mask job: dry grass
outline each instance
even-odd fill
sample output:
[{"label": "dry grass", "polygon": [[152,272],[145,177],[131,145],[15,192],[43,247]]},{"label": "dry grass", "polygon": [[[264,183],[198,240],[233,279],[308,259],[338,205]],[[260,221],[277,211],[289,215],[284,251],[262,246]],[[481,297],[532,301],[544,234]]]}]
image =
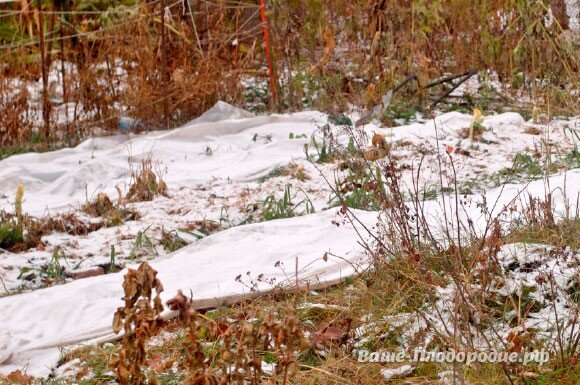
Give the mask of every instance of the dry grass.
[{"label": "dry grass", "polygon": [[120,195],[117,202],[113,203],[107,195],[103,193],[98,193],[94,200],[86,203],[82,206],[81,210],[87,214],[96,217],[101,217],[103,220],[103,225],[108,227],[117,226],[127,221],[140,219],[139,213],[124,206],[122,197]]},{"label": "dry grass", "polygon": [[167,197],[168,193],[167,185],[163,179],[163,175],[162,171],[154,171],[154,164],[151,157],[147,157],[146,159],[142,160],[139,166],[136,170],[132,170],[131,177],[132,181],[129,190],[126,195],[125,199],[130,202],[152,201],[156,197],[161,195]]},{"label": "dry grass", "polygon": [[[57,85],[64,90],[55,98],[70,103],[69,121],[58,120],[64,109],[55,102],[49,103],[49,130],[38,121],[42,114],[42,100],[32,100],[25,87],[17,86],[11,79],[38,80],[43,71],[38,60],[39,44],[29,44],[28,28],[19,22],[22,15],[1,18],[0,23],[13,29],[10,39],[0,35],[2,58],[3,71],[0,75],[0,146],[50,147],[54,143],[70,145],[95,132],[116,132],[119,116],[130,116],[143,122],[144,129],[173,127],[205,111],[218,99],[263,109],[269,105],[269,91],[260,88],[265,79],[261,24],[255,1],[244,0],[239,7],[224,2],[199,4],[193,15],[182,15],[181,4],[172,4],[162,24],[160,15],[161,5],[155,1],[126,7],[95,4],[104,15],[71,14],[64,19],[46,16],[51,34],[63,37],[47,39],[45,67],[61,73],[58,82],[46,86],[51,90]],[[517,93],[529,97],[534,105],[558,113],[572,112],[578,101],[569,93],[578,87],[578,42],[571,39],[561,2],[551,2],[555,21],[548,16],[550,6],[547,1],[512,1],[478,2],[455,0],[445,6],[437,2],[430,5],[421,0],[335,2],[330,0],[307,0],[298,2],[274,2],[269,11],[279,98],[277,109],[299,110],[306,107],[332,112],[345,112],[349,103],[372,109],[388,91],[413,72],[422,86],[444,74],[460,73],[473,68],[492,70]],[[399,91],[426,107],[429,97],[427,89],[418,95],[413,85]],[[473,95],[477,100],[464,100],[464,105],[489,103],[485,95]],[[58,59],[72,63],[76,70],[61,67]],[[510,25],[503,25],[502,16],[512,14]],[[242,85],[242,80],[253,80],[253,85]]]}]

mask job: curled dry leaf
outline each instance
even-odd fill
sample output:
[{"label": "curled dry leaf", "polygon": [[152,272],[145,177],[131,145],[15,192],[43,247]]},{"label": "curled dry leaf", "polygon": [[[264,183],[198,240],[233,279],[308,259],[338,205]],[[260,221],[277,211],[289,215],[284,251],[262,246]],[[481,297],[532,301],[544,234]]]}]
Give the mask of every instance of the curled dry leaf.
[{"label": "curled dry leaf", "polygon": [[22,373],[19,369],[15,371],[11,372],[6,378],[9,382],[20,385],[25,385],[32,384],[32,381],[33,377],[27,375]]},{"label": "curled dry leaf", "polygon": [[321,323],[316,326],[315,332],[314,330],[312,341],[312,345],[318,348],[322,348],[331,344],[340,344],[344,339],[347,335],[347,331],[344,329],[336,326],[332,326],[327,323]]}]

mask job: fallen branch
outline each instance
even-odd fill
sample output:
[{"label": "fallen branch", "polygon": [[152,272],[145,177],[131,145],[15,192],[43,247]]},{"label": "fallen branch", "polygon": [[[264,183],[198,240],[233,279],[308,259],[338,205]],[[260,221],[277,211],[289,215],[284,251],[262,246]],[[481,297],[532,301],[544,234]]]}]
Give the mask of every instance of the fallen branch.
[{"label": "fallen branch", "polygon": [[443,94],[436,99],[431,105],[431,107],[434,107],[447,97],[462,84],[478,72],[478,69],[473,69],[461,75],[456,75],[441,79],[430,84],[424,88],[430,88],[443,83],[450,82],[454,80],[460,78],[459,82],[453,85],[451,89],[448,90]]}]

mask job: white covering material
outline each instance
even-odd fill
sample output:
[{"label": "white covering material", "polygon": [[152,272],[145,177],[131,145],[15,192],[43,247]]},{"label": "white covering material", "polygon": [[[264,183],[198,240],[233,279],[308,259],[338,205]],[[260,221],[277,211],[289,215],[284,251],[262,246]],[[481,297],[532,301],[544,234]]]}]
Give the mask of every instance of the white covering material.
[{"label": "white covering material", "polygon": [[[11,157],[0,162],[0,196],[7,195],[0,203],[0,208],[10,206],[18,183],[26,183],[25,212],[40,214],[47,209],[51,211],[75,207],[85,201],[86,191],[90,195],[101,189],[114,196],[115,185],[127,183],[129,177],[128,154],[133,154],[133,168],[152,151],[154,160],[160,160],[168,170],[166,180],[171,188],[209,180],[214,176],[242,181],[255,179],[277,166],[289,163],[294,158],[304,159],[303,147],[318,124],[325,123],[323,115],[313,112],[281,116],[247,117],[246,113],[224,104],[219,104],[207,114],[183,127],[169,132],[156,132],[141,136],[119,136],[87,140],[76,148],[41,154],[25,154]],[[152,263],[165,287],[164,301],[173,296],[179,288],[188,294],[190,289],[199,306],[212,306],[255,294],[234,279],[239,273],[247,284],[264,274],[264,282],[274,277],[277,283],[294,284],[295,264],[298,259],[298,278],[314,285],[331,283],[354,274],[365,265],[356,233],[349,225],[336,226],[330,223],[335,217],[335,210],[331,210],[301,217],[236,227],[210,236]],[[65,285],[0,299],[0,374],[26,367],[29,374],[42,376],[47,374],[57,361],[60,347],[82,342],[105,340],[112,337],[111,324],[114,311],[121,305],[123,272],[81,280]],[[563,191],[574,203],[580,188],[580,170],[550,178],[550,190],[555,192],[554,201],[561,212],[564,207]],[[493,206],[497,197],[501,195],[495,212],[511,202],[523,189],[537,197],[545,197],[544,180],[525,186],[510,186],[504,190],[496,189],[486,193],[488,206]],[[444,204],[450,221],[455,220],[453,196],[426,202],[424,209],[434,227],[441,228]],[[467,203],[459,211],[463,223],[469,216],[480,233],[487,221],[476,206],[482,197],[473,196],[460,201]],[[469,117],[461,114],[446,114],[440,118],[438,132],[456,130],[469,124]],[[395,136],[434,135],[433,122],[422,125],[409,125],[402,134],[393,129]],[[377,213],[357,212],[367,227],[376,221]],[[514,114],[501,117],[503,121],[522,118]],[[307,138],[289,140],[289,133],[299,136],[306,134]],[[259,290],[269,290],[271,286],[258,281]],[[322,257],[326,251],[330,257],[326,263]],[[206,155],[206,148],[210,148],[212,156]]]},{"label": "white covering material", "polygon": [[[0,208],[11,209],[16,187],[21,183],[25,184],[24,211],[34,215],[77,207],[101,191],[115,197],[117,184],[125,192],[130,176],[130,168],[137,169],[141,161],[151,154],[154,161],[159,163],[159,171],[166,171],[166,182],[171,188],[209,181],[212,177],[229,178],[239,181],[256,179],[276,167],[290,162],[294,158],[304,158],[303,144],[309,143],[310,137],[317,127],[313,122],[325,123],[324,115],[312,112],[278,116],[264,116],[248,118],[247,112],[223,103],[219,103],[204,115],[183,127],[167,132],[154,132],[144,135],[122,135],[89,139],[74,148],[45,153],[28,153],[10,157],[0,162]],[[306,138],[288,140],[290,134],[306,134]],[[221,112],[222,120],[216,122]]]},{"label": "white covering material", "polygon": [[[129,156],[133,157],[133,168],[150,153],[167,168],[166,182],[172,187],[207,181],[214,177],[252,180],[295,158],[304,158],[303,147],[319,123],[326,122],[322,114],[310,112],[283,116],[250,117],[248,113],[223,103],[218,103],[208,112],[184,127],[168,132],[155,132],[140,136],[118,136],[90,139],[75,148],[40,154],[33,153],[14,156],[0,162],[0,195],[5,195],[0,207],[10,208],[16,186],[23,182],[26,187],[24,207],[25,212],[39,215],[46,211],[58,211],[78,206],[86,200],[86,196],[102,190],[114,196],[116,185],[126,184],[130,175]],[[356,233],[348,226],[337,227],[330,222],[335,218],[334,210],[310,216],[233,228],[206,238],[167,257],[151,263],[165,287],[164,300],[171,298],[180,289],[187,293],[191,290],[199,307],[213,306],[254,295],[249,289],[255,281],[260,291],[271,289],[270,281],[274,278],[277,284],[295,284],[297,262],[299,281],[316,286],[333,283],[355,273],[361,253],[357,252]],[[123,272],[76,281],[69,284],[0,299],[0,374],[25,367],[29,375],[46,376],[59,358],[59,347],[89,341],[106,340],[114,337],[111,331],[112,313],[121,305]],[[306,134],[307,138],[289,140],[289,133],[297,135]],[[323,261],[324,252],[341,256]],[[243,284],[234,280],[241,273]],[[260,274],[264,274],[262,283],[256,281]],[[211,155],[207,155],[206,148],[211,148]]]},{"label": "white covering material", "polygon": [[[159,272],[158,276],[165,288],[162,298],[165,302],[181,289],[187,294],[191,290],[198,306],[207,307],[228,303],[240,297],[253,295],[249,288],[234,279],[240,274],[245,285],[252,286],[251,280],[257,283],[260,291],[272,288],[265,282],[275,277],[277,284],[295,284],[296,258],[298,263],[298,277],[303,283],[307,281],[313,285],[335,283],[355,273],[358,266],[356,234],[349,226],[333,226],[334,209],[319,214],[237,227],[215,234],[180,250],[164,260],[152,262],[151,266]],[[108,339],[114,336],[111,331],[112,316],[117,307],[121,306],[123,272],[75,281],[69,284],[0,299],[0,360],[7,360],[0,365],[0,373],[8,373],[29,364],[27,373],[35,375],[46,375],[59,357],[58,347],[80,342]],[[327,262],[322,258],[327,251],[345,259],[329,257]],[[264,282],[256,282],[259,274],[264,274]]]}]

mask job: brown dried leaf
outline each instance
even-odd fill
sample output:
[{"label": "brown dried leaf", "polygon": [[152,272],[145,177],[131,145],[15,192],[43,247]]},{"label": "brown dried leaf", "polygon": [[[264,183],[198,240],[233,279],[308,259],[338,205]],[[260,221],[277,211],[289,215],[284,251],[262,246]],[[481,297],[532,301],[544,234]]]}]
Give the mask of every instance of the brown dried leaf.
[{"label": "brown dried leaf", "polygon": [[331,341],[334,341],[342,339],[346,333],[346,331],[340,328],[331,326],[326,329],[322,335],[324,339]]},{"label": "brown dried leaf", "polygon": [[84,367],[75,374],[75,379],[79,380],[86,376],[87,375],[89,371],[87,367]]},{"label": "brown dried leaf", "polygon": [[119,333],[122,328],[123,324],[121,317],[121,312],[119,308],[115,313],[114,316],[112,327],[113,331],[115,334]]},{"label": "brown dried leaf", "polygon": [[8,381],[20,385],[27,385],[32,384],[32,377],[22,373],[20,370],[17,370],[12,372],[6,377]]}]

